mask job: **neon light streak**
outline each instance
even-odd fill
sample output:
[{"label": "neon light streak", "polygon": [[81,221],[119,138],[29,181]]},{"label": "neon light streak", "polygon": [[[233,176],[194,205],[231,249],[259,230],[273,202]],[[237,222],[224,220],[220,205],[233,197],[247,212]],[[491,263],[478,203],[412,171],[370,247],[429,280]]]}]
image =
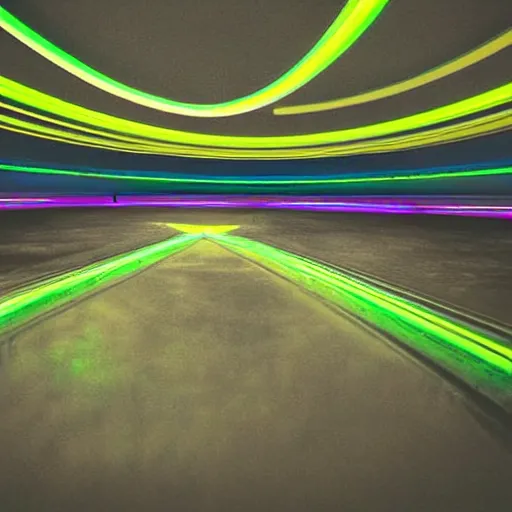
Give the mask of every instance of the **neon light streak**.
[{"label": "neon light streak", "polygon": [[15,127],[19,125],[12,122],[12,118],[5,123],[0,123],[0,129],[11,132],[51,141],[64,143],[77,146],[94,148],[98,149],[111,150],[135,154],[149,154],[158,155],[158,152],[149,150],[136,150],[134,145],[132,149],[117,147],[112,144],[107,144],[99,142],[86,142],[79,137],[73,138],[71,134],[68,134],[60,136],[54,136],[49,133],[35,124],[33,129],[26,129]]},{"label": "neon light streak", "polygon": [[10,203],[15,202],[13,203],[20,202],[35,202],[37,203],[42,202],[46,202],[49,200],[45,198],[32,198],[28,197],[26,198],[0,198],[0,205],[3,203]]},{"label": "neon light streak", "polygon": [[[6,123],[0,123],[0,128],[10,131],[45,139],[77,145],[131,153],[190,157],[209,159],[232,159],[236,160],[251,159],[267,160],[324,158],[344,155],[386,153],[394,151],[444,144],[499,132],[509,129],[512,110],[508,110],[441,128],[437,128],[410,135],[403,135],[370,141],[314,148],[296,148],[280,150],[253,150],[206,148],[189,147],[180,145],[151,143],[127,145],[96,138],[87,138],[64,131],[51,131],[59,135],[47,135],[47,128],[6,116],[2,117]],[[14,127],[8,124],[28,127],[27,129]],[[107,137],[113,137],[108,132]]]},{"label": "neon light streak", "polygon": [[142,269],[160,260],[188,247],[202,237],[192,235],[180,235],[173,238],[90,265],[85,267],[16,291],[0,299],[0,333],[15,328],[28,321],[50,310],[74,299],[106,283]]},{"label": "neon light streak", "polygon": [[[232,196],[222,195],[218,196],[117,196],[117,202],[113,202],[112,196],[97,197],[77,196],[47,197],[43,200],[34,201],[17,198],[11,202],[4,198],[0,203],[0,210],[8,210],[85,207],[108,207],[112,208],[129,207],[207,208],[230,208],[281,209],[304,211],[388,214],[413,214],[446,215],[496,218],[512,220],[512,205],[475,204],[468,200],[464,203],[458,198],[459,204],[453,204],[453,198],[449,204],[432,202],[432,199],[423,197],[418,198],[398,197],[386,198],[378,197],[352,197],[320,199],[312,197],[286,197],[272,196],[266,197]],[[163,223],[162,224],[187,233],[193,233],[188,229],[199,229],[198,234],[214,234],[237,229],[239,226],[195,226]]]},{"label": "neon light streak", "polygon": [[[255,151],[202,149],[193,149],[194,156],[207,157],[236,158],[246,157],[250,158],[267,156],[271,158],[306,158],[366,152],[388,151],[424,145],[445,143],[451,140],[477,136],[483,132],[490,133],[510,128],[510,112],[502,112],[494,115],[479,118],[468,122],[423,132],[419,134],[392,139],[317,149],[287,150],[265,150],[263,154]],[[129,152],[181,155],[187,156],[191,150],[187,147],[165,143],[157,143],[134,137],[124,136],[71,123],[36,113],[8,104],[0,102],[0,107],[49,123],[105,137],[110,140],[105,141],[100,138],[84,136],[50,128],[7,116],[0,116],[0,127],[16,132],[57,141],[75,144],[79,141],[85,146],[119,150]],[[112,139],[119,140],[124,143],[112,142]],[[126,144],[124,142],[134,143],[134,145]]]},{"label": "neon light streak", "polygon": [[[101,138],[97,137],[75,134],[65,130],[57,129],[31,122],[22,120],[11,116],[0,115],[0,122],[20,129],[54,137],[63,140],[68,139],[75,142],[82,142],[89,145],[89,144],[107,148],[120,149],[137,149],[149,151],[153,149],[164,152],[169,148],[163,144],[153,143],[144,144],[145,140],[132,137],[117,136],[104,131],[92,130],[60,121],[55,119],[55,124],[61,124],[76,130],[99,133]],[[131,143],[117,142],[128,139]],[[168,147],[173,148],[172,144]],[[107,137],[106,141],[103,137]]]},{"label": "neon light streak", "polygon": [[289,177],[277,176],[270,177],[256,176],[250,178],[219,176],[212,177],[187,175],[172,175],[168,177],[144,176],[142,174],[136,175],[121,174],[111,170],[99,171],[90,171],[71,169],[59,169],[5,164],[0,162],[0,171],[17,172],[34,174],[64,176],[72,176],[86,178],[96,178],[147,183],[164,183],[180,185],[213,185],[217,186],[234,185],[245,187],[256,186],[260,187],[271,186],[297,186],[359,184],[428,180],[490,176],[512,176],[512,166],[483,169],[473,169],[460,166],[442,168],[420,169],[413,171],[383,171],[369,175],[331,175],[302,177],[298,176]]},{"label": "neon light streak", "polygon": [[[187,234],[198,235],[217,235],[226,234],[240,228],[240,225],[195,225],[185,224],[169,223],[164,225],[168,226],[176,230]],[[162,222],[156,224],[162,225]]]},{"label": "neon light streak", "polygon": [[432,69],[412,78],[378,89],[348,97],[315,103],[278,107],[273,109],[274,115],[290,115],[303,114],[333,110],[366,103],[386,98],[418,88],[451,75],[490,57],[512,45],[512,30],[509,30],[472,51],[436,68]]},{"label": "neon light streak", "polygon": [[301,201],[292,201],[273,202],[271,208],[297,210],[335,212],[370,213],[407,214],[448,215],[512,219],[512,206],[451,205],[432,205],[426,204],[406,205],[399,202],[391,202],[388,204],[379,203],[375,204],[355,200],[351,201],[333,201],[329,202]]},{"label": "neon light streak", "polygon": [[154,199],[150,197],[145,199],[136,197],[128,197],[119,199],[119,206],[174,207],[181,208],[185,207],[192,208],[250,208],[281,209],[303,211],[360,213],[444,215],[479,217],[507,219],[512,220],[512,206],[453,205],[419,204],[404,204],[396,200],[388,203],[378,202],[372,203],[367,201],[354,199],[350,200],[316,201],[296,200],[292,198],[280,198],[257,200],[253,200],[241,198],[219,198],[203,199],[199,198],[191,199],[184,198],[174,199]]},{"label": "neon light streak", "polygon": [[132,102],[165,112],[196,117],[213,117],[230,116],[255,110],[275,102],[292,93],[312,80],[350,48],[375,20],[390,0],[348,0],[346,5],[320,39],[313,47],[299,62],[283,75],[273,82],[260,90],[246,96],[222,103],[205,105],[180,102],[150,94],[121,83],[92,68],[53,44],[23,23],[4,8],[0,7],[0,26],[17,39],[53,63],[84,81],[104,91]]},{"label": "neon light streak", "polygon": [[[120,135],[121,134],[114,134],[104,130],[99,130],[74,123],[67,122],[53,117],[41,115],[41,114],[12,105],[0,102],[0,108],[18,113],[44,122],[45,123],[64,127],[72,130],[100,136],[109,139],[105,142],[117,141],[135,143],[141,145],[150,142],[139,138]],[[0,121],[17,126],[39,131],[41,133],[48,133],[63,136],[69,135],[69,131],[58,131],[45,126],[41,126],[14,118],[1,115]],[[163,144],[159,144],[152,142],[152,147],[159,147],[166,148],[170,146]],[[92,138],[82,138],[87,142],[95,142],[99,139],[91,137]]]},{"label": "neon light streak", "polygon": [[[10,125],[19,129],[14,131],[37,135],[31,131],[41,134],[49,134],[51,139],[62,141],[68,139],[74,142],[81,141],[87,146],[91,145],[95,147],[112,148],[126,150],[138,149],[142,152],[150,151],[153,147],[157,153],[162,154],[186,153],[191,150],[180,145],[152,142],[140,138],[127,136],[90,128],[75,123],[71,123],[40,114],[8,104],[0,102],[0,107],[30,117],[52,124],[85,133],[107,138],[106,141],[96,137],[88,137],[78,134],[73,135],[66,131],[39,125],[8,116],[0,115],[0,122]],[[436,144],[452,138],[455,130],[458,139],[479,134],[481,126],[485,126],[487,132],[502,130],[510,127],[509,113],[502,112],[489,116],[484,116],[466,123],[462,123],[443,128],[436,129],[411,136],[397,139],[402,146],[421,139],[427,145],[431,136],[435,134]],[[320,151],[353,150],[358,148],[362,150],[371,148],[378,149],[379,145],[385,144],[388,149],[393,140],[387,139],[383,141],[372,141],[364,143],[325,148]],[[286,153],[290,154],[290,150],[271,150],[273,155],[282,156]],[[219,155],[219,150],[207,149],[206,157],[214,151]],[[308,148],[300,151],[310,154],[312,150]],[[240,155],[242,150],[234,150],[234,155]],[[200,151],[204,154],[205,150],[197,150],[198,155]],[[112,140],[122,142],[122,144],[112,142]],[[293,155],[298,150],[291,150]],[[228,150],[223,150],[222,156]],[[133,143],[133,145],[124,143]]]},{"label": "neon light streak", "polygon": [[243,256],[253,260],[310,290],[347,311],[381,328],[418,353],[426,356],[437,364],[466,381],[502,405],[510,408],[512,393],[512,348],[510,342],[454,319],[445,314],[419,304],[349,275],[345,275],[342,270],[335,269],[307,258],[298,256],[265,244],[240,237],[226,235],[211,237],[219,244]]},{"label": "neon light streak", "polygon": [[41,209],[75,207],[117,207],[122,205],[114,203],[111,196],[98,197],[90,196],[75,197],[63,196],[57,197],[47,197],[43,199],[22,198],[18,198],[11,200],[7,198],[0,199],[0,210],[16,210]]},{"label": "neon light streak", "polygon": [[206,134],[168,129],[131,121],[81,107],[21,85],[4,77],[0,77],[0,95],[27,106],[62,116],[87,125],[99,127],[115,132],[134,135],[154,140],[184,144],[190,146],[206,146],[222,148],[256,149],[289,148],[333,144],[381,137],[411,130],[421,129],[436,124],[451,121],[460,117],[479,113],[487,109],[502,106],[512,100],[512,82],[469,98],[447,105],[402,118],[356,128],[300,135],[266,136],[233,136]]}]

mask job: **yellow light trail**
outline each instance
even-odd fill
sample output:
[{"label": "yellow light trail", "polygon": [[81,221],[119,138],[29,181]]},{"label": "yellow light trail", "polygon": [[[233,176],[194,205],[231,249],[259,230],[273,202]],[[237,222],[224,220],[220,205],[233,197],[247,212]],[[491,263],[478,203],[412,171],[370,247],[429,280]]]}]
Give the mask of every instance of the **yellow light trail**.
[{"label": "yellow light trail", "polygon": [[51,62],[89,84],[113,95],[143,106],[170,113],[195,117],[217,117],[230,116],[256,110],[272,103],[292,93],[312,80],[349,49],[372,24],[390,0],[349,0],[319,40],[307,54],[289,70],[267,86],[248,95],[222,103],[212,104],[197,104],[181,102],[150,94],[117,81],[89,66],[50,42],[0,6],[0,27],[24,44]]},{"label": "yellow light trail", "polygon": [[412,78],[381,88],[352,96],[321,102],[298,105],[293,105],[273,108],[273,113],[278,116],[304,114],[334,110],[366,103],[386,98],[418,88],[451,75],[475,64],[503,50],[512,46],[512,30],[509,30],[472,51],[436,68],[432,69]]}]

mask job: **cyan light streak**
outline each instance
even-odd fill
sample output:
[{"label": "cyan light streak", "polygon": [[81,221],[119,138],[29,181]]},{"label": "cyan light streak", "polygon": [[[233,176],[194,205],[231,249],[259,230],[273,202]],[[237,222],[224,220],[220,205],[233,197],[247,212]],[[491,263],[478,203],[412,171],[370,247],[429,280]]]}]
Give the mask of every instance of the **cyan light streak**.
[{"label": "cyan light streak", "polygon": [[[94,197],[60,197],[46,198],[46,203],[40,204],[30,201],[2,201],[0,209],[17,209],[54,207],[93,206],[120,207],[125,206],[168,207],[228,208],[266,208],[317,211],[409,214],[428,214],[491,217],[510,219],[512,205],[508,203],[494,204],[481,199],[474,203],[456,197],[441,204],[436,200],[403,196],[380,198],[376,197],[348,196],[342,192],[349,187],[358,186],[362,192],[371,186],[403,184],[441,180],[494,177],[512,177],[510,162],[500,162],[501,167],[455,166],[404,171],[391,170],[369,173],[305,176],[213,176],[178,174],[157,175],[140,171],[119,171],[95,169],[59,169],[21,165],[13,163],[0,163],[0,172],[9,172],[108,180],[112,181],[140,183],[141,186],[154,184],[169,189],[168,195],[147,195],[119,196],[114,204],[112,196]],[[185,193],[175,194],[180,188],[185,189]],[[316,196],[318,189],[323,193],[323,197]]]},{"label": "cyan light streak", "polygon": [[167,176],[155,176],[146,171],[118,171],[106,169],[66,169],[8,163],[0,161],[0,171],[59,176],[71,176],[85,178],[97,178],[111,180],[132,181],[150,184],[154,183],[174,185],[211,186],[240,186],[242,191],[246,191],[248,187],[259,187],[263,190],[267,187],[282,186],[299,188],[315,185],[323,185],[332,186],[354,184],[389,183],[417,181],[492,176],[512,176],[512,166],[507,164],[499,167],[483,168],[472,166],[455,166],[410,170],[388,170],[370,173],[349,173],[337,175],[295,176],[253,176],[249,177],[235,176],[197,176],[189,174],[171,174]]},{"label": "cyan light streak", "polygon": [[215,104],[195,104],[176,101],[147,93],[119,82],[87,65],[49,41],[33,30],[2,7],[0,7],[0,27],[26,45],[53,63],[87,83],[111,94],[147,107],[170,113],[196,117],[213,117],[230,116],[255,110],[275,102],[292,93],[309,82],[329,66],[351,47],[357,40],[372,24],[390,0],[349,0],[332,24],[313,47],[295,66],[269,85],[249,95],[226,102]]}]

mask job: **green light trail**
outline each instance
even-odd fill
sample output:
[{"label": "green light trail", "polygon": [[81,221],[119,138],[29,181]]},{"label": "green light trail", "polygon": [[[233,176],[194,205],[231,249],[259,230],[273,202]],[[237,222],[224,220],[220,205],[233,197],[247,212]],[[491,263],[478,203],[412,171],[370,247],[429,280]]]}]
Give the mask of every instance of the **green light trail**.
[{"label": "green light trail", "polygon": [[512,100],[512,82],[466,99],[409,116],[370,125],[348,129],[299,135],[265,136],[235,136],[208,134],[169,129],[132,121],[81,107],[40,92],[0,76],[0,95],[18,103],[46,112],[51,113],[91,126],[95,126],[114,132],[141,137],[162,142],[169,142],[192,146],[206,146],[215,148],[262,149],[271,149],[294,148],[341,143],[387,136],[407,131],[425,128],[436,124],[451,121],[461,117],[476,114],[492,108],[503,106]]},{"label": "green light trail", "polygon": [[197,235],[180,235],[170,239],[93,264],[18,290],[0,299],[0,334],[17,327],[30,320],[111,281],[135,272],[188,247],[202,237]]},{"label": "green light trail", "polygon": [[409,79],[378,89],[347,97],[321,102],[273,108],[274,115],[290,115],[303,114],[333,110],[366,103],[386,98],[418,88],[456,73],[492,56],[512,45],[512,30],[509,30],[470,52],[442,65]]},{"label": "green light trail", "polygon": [[123,277],[188,247],[205,236],[226,248],[261,265],[309,290],[354,316],[375,326],[464,381],[503,407],[512,407],[512,345],[506,336],[501,337],[457,319],[448,312],[436,311],[435,307],[419,304],[388,289],[366,277],[359,277],[311,259],[282,250],[263,243],[225,233],[239,226],[214,226],[170,224],[174,228],[189,233],[106,260],[18,290],[0,299],[0,334],[13,329],[32,319],[115,279]]},{"label": "green light trail", "polygon": [[209,237],[219,244],[295,282],[348,312],[382,329],[416,352],[421,354],[502,404],[510,404],[512,393],[512,346],[508,342],[414,302],[323,264],[262,243],[231,235]]},{"label": "green light trail", "polygon": [[215,185],[265,186],[282,185],[327,185],[360,184],[379,182],[392,182],[471,177],[512,175],[512,167],[506,167],[487,169],[457,170],[411,174],[389,174],[380,176],[342,177],[303,178],[289,179],[284,178],[264,179],[251,179],[216,177],[210,178],[138,176],[96,172],[56,169],[0,164],[0,171],[17,172],[36,174],[56,175],[117,180],[138,181],[148,183]]},{"label": "green light trail", "polygon": [[293,67],[269,85],[249,95],[226,102],[214,104],[195,104],[176,101],[147,93],[119,82],[94,69],[63,50],[40,35],[10,13],[4,8],[0,6],[0,27],[26,45],[53,63],[85,82],[113,95],[144,106],[166,112],[195,117],[213,117],[230,116],[255,110],[275,102],[292,93],[312,80],[346,52],[373,23],[390,0],[348,0],[345,6],[312,49]]}]

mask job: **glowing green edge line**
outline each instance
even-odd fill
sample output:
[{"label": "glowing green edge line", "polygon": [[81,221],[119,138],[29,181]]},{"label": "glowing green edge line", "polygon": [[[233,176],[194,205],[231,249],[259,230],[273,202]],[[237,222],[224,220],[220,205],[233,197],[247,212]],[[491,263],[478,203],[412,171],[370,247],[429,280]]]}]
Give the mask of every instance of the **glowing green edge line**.
[{"label": "glowing green edge line", "polygon": [[79,296],[111,281],[122,277],[139,270],[188,247],[200,239],[203,235],[179,235],[170,239],[107,259],[91,265],[84,267],[18,290],[0,299],[0,334],[17,327],[26,322]]},{"label": "glowing green edge line", "polygon": [[498,392],[508,391],[508,398],[512,390],[512,346],[487,334],[404,298],[344,274],[340,271],[314,261],[262,243],[236,236],[225,235],[208,237],[221,245],[262,265],[288,278],[347,311],[377,326],[416,351],[426,356],[458,376],[470,382],[484,385]]},{"label": "glowing green edge line", "polygon": [[56,65],[84,81],[104,91],[132,102],[165,112],[196,117],[218,117],[235,115],[255,110],[275,102],[292,93],[312,80],[351,47],[376,19],[390,0],[349,0],[330,26],[316,44],[295,66],[269,85],[249,95],[226,102],[215,104],[195,104],[176,101],[147,93],[119,82],[95,70],[50,42],[16,18],[4,8],[0,6],[0,26],[17,39]]},{"label": "glowing green edge line", "polygon": [[421,180],[455,178],[505,175],[512,175],[512,167],[508,167],[488,169],[479,169],[464,171],[436,172],[420,174],[358,177],[314,179],[275,179],[271,180],[259,179],[246,180],[242,179],[228,179],[220,177],[212,178],[183,178],[130,176],[117,174],[70,170],[53,169],[23,166],[0,164],[0,171],[17,172],[34,174],[71,176],[87,178],[97,178],[113,180],[121,180],[164,183],[183,184],[239,185],[310,185],[319,184],[324,185],[384,182],[411,181]]},{"label": "glowing green edge line", "polygon": [[183,144],[187,146],[207,146],[213,148],[247,148],[254,149],[293,148],[323,145],[382,137],[406,131],[420,129],[436,124],[451,121],[460,117],[476,114],[486,110],[508,104],[512,99],[512,82],[460,101],[409,116],[362,127],[340,130],[299,135],[267,136],[234,136],[207,134],[169,129],[131,121],[81,107],[40,92],[0,76],[0,95],[18,103],[47,112],[53,113],[92,126],[101,127],[110,131],[140,136],[148,139]]}]

